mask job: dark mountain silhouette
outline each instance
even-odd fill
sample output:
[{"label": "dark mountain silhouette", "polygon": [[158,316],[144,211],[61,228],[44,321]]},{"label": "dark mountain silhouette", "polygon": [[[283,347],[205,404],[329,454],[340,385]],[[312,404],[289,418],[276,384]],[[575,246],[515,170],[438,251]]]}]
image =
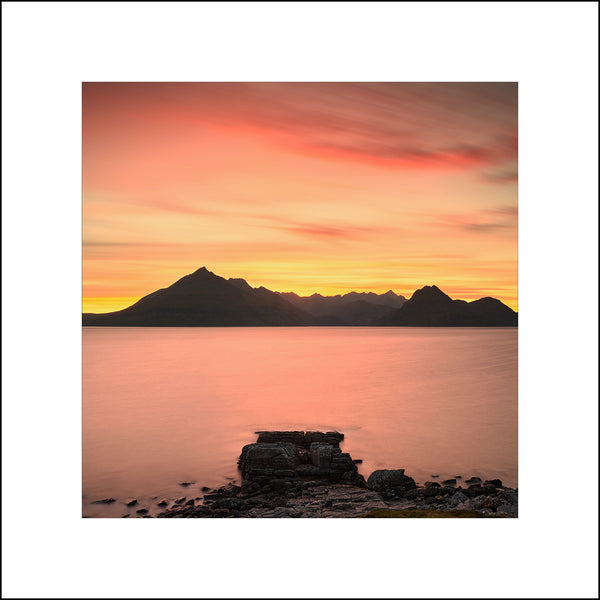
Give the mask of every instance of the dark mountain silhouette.
[{"label": "dark mountain silhouette", "polygon": [[470,303],[460,300],[453,300],[435,286],[428,286],[416,291],[409,301],[391,291],[381,294],[352,292],[348,294],[328,297],[317,294],[307,297],[300,297],[293,293],[280,293],[271,291],[263,287],[253,288],[243,279],[235,278],[227,280],[214,274],[204,267],[182,278],[169,287],[152,292],[124,310],[103,314],[83,313],[83,326],[269,326],[342,325],[457,326],[517,326],[517,314],[497,299],[487,297]]},{"label": "dark mountain silhouette", "polygon": [[392,290],[380,295],[371,292],[351,292],[343,295],[325,296],[317,293],[303,298],[292,292],[279,293],[292,304],[318,318],[320,324],[363,325],[373,325],[386,316],[390,315],[406,301],[405,297],[396,294]]},{"label": "dark mountain silhouette", "polygon": [[453,300],[436,286],[424,287],[414,292],[413,296],[398,310],[382,319],[378,324],[385,325],[418,326],[516,326],[518,322],[518,314],[497,299],[487,297],[471,302],[466,302],[462,300]]},{"label": "dark mountain silhouette", "polygon": [[83,314],[83,325],[104,326],[244,326],[309,325],[315,321],[312,316],[292,305],[279,295],[264,288],[253,289],[243,280],[227,280],[214,274],[203,267],[192,274],[184,277],[169,287],[149,294],[124,310],[102,314]]}]

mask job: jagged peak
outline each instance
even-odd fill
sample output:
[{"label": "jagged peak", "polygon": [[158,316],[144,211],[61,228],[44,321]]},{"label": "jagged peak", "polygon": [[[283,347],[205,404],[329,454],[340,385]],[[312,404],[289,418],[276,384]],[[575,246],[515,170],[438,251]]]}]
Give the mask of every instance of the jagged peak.
[{"label": "jagged peak", "polygon": [[412,296],[410,300],[421,298],[436,298],[452,300],[449,296],[442,291],[435,285],[427,285],[415,291]]}]

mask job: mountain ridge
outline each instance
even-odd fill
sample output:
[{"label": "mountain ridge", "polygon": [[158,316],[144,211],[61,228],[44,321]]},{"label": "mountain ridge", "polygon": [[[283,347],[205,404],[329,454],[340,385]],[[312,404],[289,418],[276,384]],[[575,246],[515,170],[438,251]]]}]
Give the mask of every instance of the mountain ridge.
[{"label": "mountain ridge", "polygon": [[168,287],[151,292],[127,308],[107,313],[82,313],[82,326],[517,326],[517,313],[495,298],[486,297],[470,302],[452,299],[435,285],[422,287],[415,291],[409,300],[391,290],[382,294],[370,292],[350,292],[344,295],[326,296],[319,294],[300,296],[292,292],[276,292],[263,287],[253,288],[242,278],[223,278],[203,267],[181,278]]}]

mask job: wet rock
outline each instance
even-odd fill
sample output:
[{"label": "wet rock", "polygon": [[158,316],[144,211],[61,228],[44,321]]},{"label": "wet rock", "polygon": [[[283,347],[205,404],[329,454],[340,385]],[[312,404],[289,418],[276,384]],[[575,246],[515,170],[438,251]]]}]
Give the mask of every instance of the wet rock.
[{"label": "wet rock", "polygon": [[251,480],[263,477],[272,478],[276,471],[294,471],[300,462],[298,449],[294,444],[287,442],[280,442],[278,443],[258,443],[246,445],[242,450],[238,463],[243,478]]},{"label": "wet rock", "polygon": [[247,481],[242,484],[241,491],[243,494],[248,495],[256,493],[260,490],[261,487],[257,482]]},{"label": "wet rock", "polygon": [[300,448],[308,450],[312,442],[320,442],[329,444],[337,448],[340,442],[344,440],[344,435],[338,432],[320,432],[286,431],[263,431],[255,432],[259,435],[257,443],[290,443]]},{"label": "wet rock", "polygon": [[422,491],[422,496],[426,498],[430,498],[434,497],[438,495],[441,488],[441,486],[437,485],[439,486],[431,486],[425,487]]},{"label": "wet rock", "polygon": [[308,450],[307,450],[303,448],[299,448],[298,454],[299,458],[299,463],[302,465],[310,464],[311,462],[310,454],[309,454]]},{"label": "wet rock", "polygon": [[487,480],[486,479],[485,484],[490,485],[492,485],[497,488],[501,488],[502,486],[502,481],[498,479],[493,479],[491,480]]},{"label": "wet rock", "polygon": [[269,443],[267,444],[289,443],[298,446],[304,447],[305,439],[304,440],[305,435],[303,431],[260,431],[256,432],[258,435],[257,443],[262,444]]},{"label": "wet rock", "polygon": [[366,482],[366,488],[383,493],[389,496],[390,494],[394,497],[401,497],[407,492],[416,488],[416,484],[413,478],[406,476],[404,469],[395,469],[391,470],[376,470],[370,475]]},{"label": "wet rock", "polygon": [[490,509],[495,512],[497,508],[503,504],[503,500],[496,497],[487,496],[481,503],[481,508]]},{"label": "wet rock", "polygon": [[389,488],[403,485],[405,476],[405,469],[398,469],[390,470],[384,469],[386,470],[376,470],[367,478],[367,488],[373,490],[380,491]]},{"label": "wet rock", "polygon": [[501,500],[503,500],[506,504],[513,505],[517,505],[518,503],[518,493],[514,492],[506,491],[506,490],[501,492],[498,496]]},{"label": "wet rock", "polygon": [[468,500],[468,496],[467,496],[460,491],[458,491],[454,494],[453,494],[449,501],[449,504],[453,507],[455,507],[467,501]]},{"label": "wet rock", "polygon": [[310,445],[315,442],[326,443],[331,445],[335,447],[339,447],[340,442],[344,441],[344,434],[337,432],[306,432],[305,437],[306,443],[306,447],[310,448]]},{"label": "wet rock", "polygon": [[334,448],[332,445],[320,442],[313,442],[310,447],[310,454],[313,465],[321,469],[329,468],[333,458]]},{"label": "wet rock", "polygon": [[499,513],[506,514],[512,516],[517,516],[518,514],[518,509],[516,506],[508,504],[502,504],[497,507],[496,512]]},{"label": "wet rock", "polygon": [[296,472],[299,476],[304,477],[308,477],[315,478],[319,477],[320,473],[319,468],[311,464],[301,464],[296,468]]},{"label": "wet rock", "polygon": [[481,495],[487,496],[496,494],[497,490],[495,486],[488,484],[484,485],[474,484],[475,485],[470,485],[467,489],[462,491],[468,496],[471,497],[475,497]]},{"label": "wet rock", "polygon": [[128,500],[124,503],[128,506],[133,506],[137,504],[137,499],[136,499],[133,498]]}]

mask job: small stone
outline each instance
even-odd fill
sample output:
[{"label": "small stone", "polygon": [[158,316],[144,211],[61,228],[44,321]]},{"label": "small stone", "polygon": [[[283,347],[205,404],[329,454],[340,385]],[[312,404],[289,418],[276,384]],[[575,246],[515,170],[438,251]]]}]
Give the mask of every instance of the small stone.
[{"label": "small stone", "polygon": [[191,506],[195,505],[195,500],[193,499],[189,499],[185,504],[185,506]]},{"label": "small stone", "polygon": [[195,482],[181,482],[177,485],[179,485],[183,487],[187,487],[193,484]]},{"label": "small stone", "polygon": [[497,509],[498,514],[499,513],[503,513],[511,515],[516,515],[518,511],[517,507],[512,505],[506,504],[501,504]]},{"label": "small stone", "polygon": [[445,485],[456,485],[457,482],[455,478],[451,479],[448,479],[443,481],[442,483]]},{"label": "small stone", "polygon": [[115,499],[113,498],[106,498],[92,502],[92,504],[107,504],[115,502]]},{"label": "small stone", "polygon": [[211,488],[207,486],[202,486],[201,491],[204,492],[210,491]]},{"label": "small stone", "polygon": [[186,501],[186,497],[181,497],[177,499],[176,499],[174,503],[178,505],[182,504]]},{"label": "small stone", "polygon": [[494,479],[490,480],[486,480],[485,483],[486,484],[492,485],[497,488],[503,487],[502,486],[502,481],[499,479]]},{"label": "small stone", "polygon": [[435,482],[426,482],[425,484],[425,488],[440,487],[442,486],[439,483]]},{"label": "small stone", "polygon": [[438,474],[432,474],[431,477],[434,478],[439,478],[440,475]]},{"label": "small stone", "polygon": [[128,500],[124,503],[128,506],[133,506],[137,504],[137,499],[133,498]]},{"label": "small stone", "polygon": [[143,508],[136,510],[136,513],[139,514],[144,515],[148,513],[148,509],[144,508]]},{"label": "small stone", "polygon": [[469,484],[480,484],[482,483],[482,479],[478,477],[471,477],[470,479],[466,480],[466,483]]},{"label": "small stone", "polygon": [[169,502],[167,499],[163,498],[157,503],[159,507],[160,506],[166,506],[170,503]]}]

